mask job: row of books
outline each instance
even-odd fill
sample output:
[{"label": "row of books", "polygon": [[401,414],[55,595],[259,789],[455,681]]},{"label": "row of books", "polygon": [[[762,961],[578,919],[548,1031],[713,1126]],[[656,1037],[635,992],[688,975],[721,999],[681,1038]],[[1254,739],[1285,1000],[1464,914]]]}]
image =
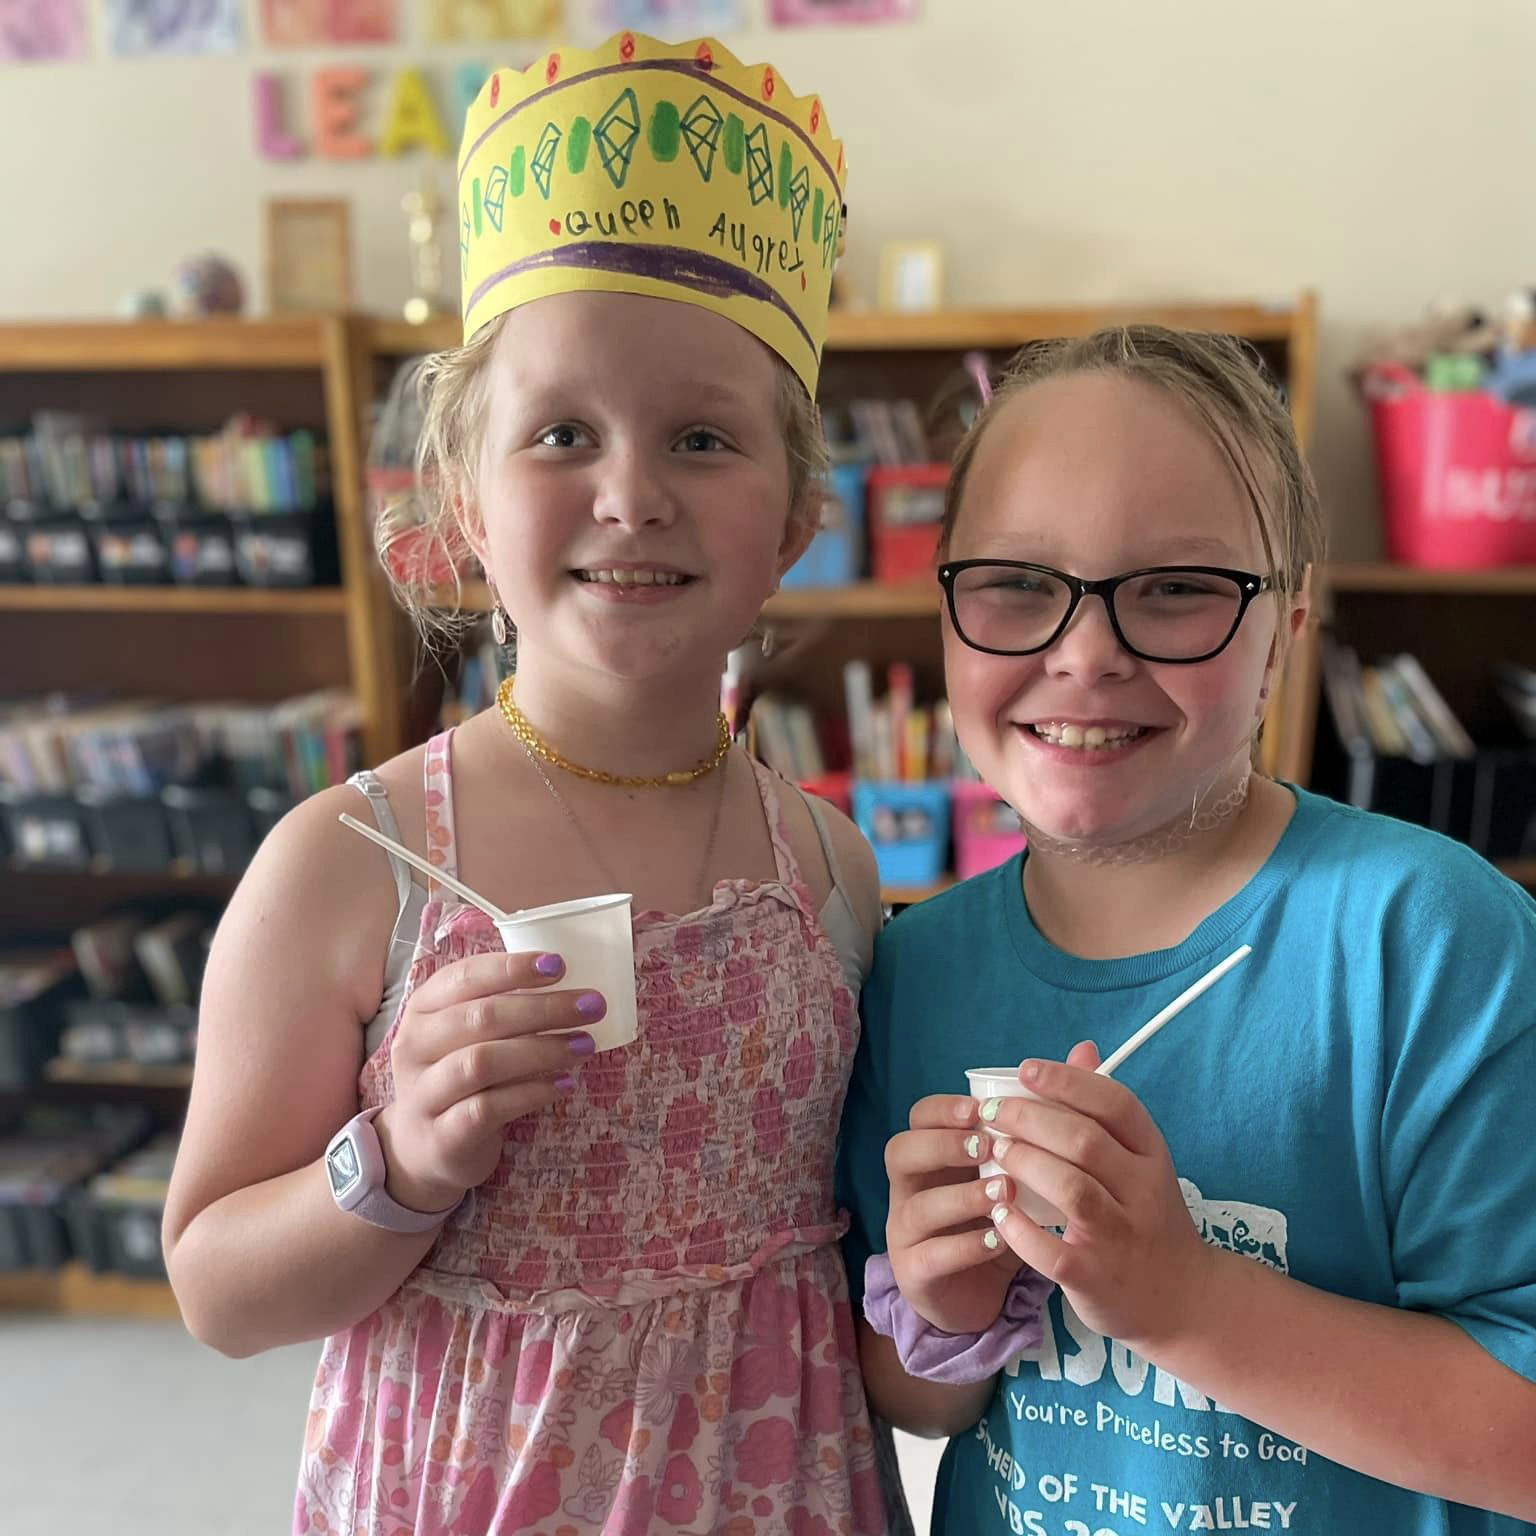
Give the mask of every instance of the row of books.
[{"label": "row of books", "polygon": [[86,418],[60,413],[38,413],[29,433],[0,437],[0,507],[13,502],[71,508],[129,500],[141,503],[196,504],[215,511],[279,512],[312,510],[320,501],[325,473],[324,450],[310,431],[283,433],[246,415],[235,416],[218,434],[135,436],[109,434],[96,429]]},{"label": "row of books", "polygon": [[1420,763],[1471,759],[1477,750],[1471,738],[1413,654],[1391,655],[1374,664],[1363,664],[1355,651],[1326,632],[1323,638],[1323,672],[1326,697],[1341,743],[1351,756],[1375,755],[1410,759]]},{"label": "row of books", "polygon": [[873,399],[857,398],[848,402],[845,415],[833,412],[828,424],[829,435],[837,456],[890,466],[927,462],[933,456],[919,407],[910,399]]},{"label": "row of books", "polygon": [[146,700],[97,700],[58,696],[0,703],[0,782],[25,795],[56,795],[84,788],[108,794],[153,795],[170,785],[226,781],[237,789],[282,788],[296,799],[344,780],[361,765],[361,711],[354,697],[344,690],[327,689],[268,705],[222,703],[186,704]]},{"label": "row of books", "polygon": [[913,669],[903,662],[888,667],[885,694],[875,696],[873,671],[867,661],[853,660],[844,667],[845,717],[841,720],[817,719],[810,707],[802,701],[767,692],[754,701],[751,711],[752,748],[758,757],[786,777],[802,783],[820,779],[829,772],[848,768],[857,779],[890,783],[918,783],[976,778],[975,771],[958,743],[949,706],[943,698],[930,705],[916,703]]}]

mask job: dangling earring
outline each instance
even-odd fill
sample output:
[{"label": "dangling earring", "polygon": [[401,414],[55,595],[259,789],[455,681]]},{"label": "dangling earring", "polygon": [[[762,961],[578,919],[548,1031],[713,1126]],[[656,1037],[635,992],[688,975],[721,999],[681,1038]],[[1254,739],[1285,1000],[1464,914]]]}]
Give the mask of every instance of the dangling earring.
[{"label": "dangling earring", "polygon": [[505,647],[509,644],[512,636],[512,629],[508,616],[498,600],[494,602],[491,615],[491,631],[497,646]]},{"label": "dangling earring", "polygon": [[761,634],[760,643],[761,654],[764,659],[768,659],[772,657],[776,649],[776,635],[774,629],[770,626],[765,626]]}]

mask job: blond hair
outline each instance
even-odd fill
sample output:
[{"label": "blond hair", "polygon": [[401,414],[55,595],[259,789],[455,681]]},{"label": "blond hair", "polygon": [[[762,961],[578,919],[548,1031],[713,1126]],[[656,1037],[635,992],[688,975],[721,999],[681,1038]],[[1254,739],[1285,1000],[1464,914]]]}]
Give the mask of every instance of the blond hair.
[{"label": "blond hair", "polygon": [[[1016,355],[989,405],[972,426],[956,452],[947,489],[939,545],[941,559],[947,557],[972,464],[985,433],[1006,404],[1033,384],[1093,372],[1145,383],[1174,399],[1194,418],[1218,446],[1242,485],[1258,525],[1269,577],[1282,598],[1301,594],[1309,567],[1322,561],[1327,533],[1316,489],[1286,406],[1249,346],[1231,337],[1201,334],[1152,325],[1106,327],[1086,337],[1033,344]],[[1289,640],[1289,625],[1280,624],[1280,654]]]},{"label": "blond hair", "polygon": [[[383,512],[375,541],[397,598],[424,635],[460,627],[434,600],[435,586],[427,579],[429,566],[445,566],[457,573],[474,569],[476,558],[467,538],[465,520],[476,501],[476,475],[486,424],[488,364],[505,319],[502,315],[482,328],[468,344],[430,355],[421,366],[418,382],[424,420],[417,449],[416,484],[410,497]],[[776,407],[784,438],[789,471],[789,518],[818,522],[827,494],[824,488],[829,456],[819,412],[793,368],[775,355],[778,384]],[[390,545],[408,535],[422,539],[429,556],[412,561],[408,570],[398,572],[387,558]]]}]

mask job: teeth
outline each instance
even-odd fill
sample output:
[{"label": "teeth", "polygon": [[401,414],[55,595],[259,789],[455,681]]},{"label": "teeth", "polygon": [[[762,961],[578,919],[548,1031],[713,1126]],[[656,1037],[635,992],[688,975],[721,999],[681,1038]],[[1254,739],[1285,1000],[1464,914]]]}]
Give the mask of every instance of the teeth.
[{"label": "teeth", "polygon": [[1054,744],[1073,749],[1097,751],[1121,745],[1144,734],[1145,727],[1106,728],[1095,726],[1084,728],[1071,724],[1046,722],[1036,724],[1032,728],[1037,736]]},{"label": "teeth", "polygon": [[686,579],[682,574],[648,569],[594,569],[577,572],[579,579],[591,583],[625,586],[680,586]]}]

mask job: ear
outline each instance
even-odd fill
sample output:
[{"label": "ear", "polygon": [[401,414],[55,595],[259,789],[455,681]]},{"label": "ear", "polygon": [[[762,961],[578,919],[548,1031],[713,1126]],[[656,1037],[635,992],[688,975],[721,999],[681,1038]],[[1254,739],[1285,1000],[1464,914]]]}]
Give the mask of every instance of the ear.
[{"label": "ear", "polygon": [[460,492],[454,495],[452,505],[455,522],[464,540],[479,562],[483,570],[489,575],[488,545],[482,516],[477,502],[464,493]]},{"label": "ear", "polygon": [[806,551],[820,529],[824,498],[819,486],[806,491],[797,505],[790,512],[778,555],[775,586]]}]

